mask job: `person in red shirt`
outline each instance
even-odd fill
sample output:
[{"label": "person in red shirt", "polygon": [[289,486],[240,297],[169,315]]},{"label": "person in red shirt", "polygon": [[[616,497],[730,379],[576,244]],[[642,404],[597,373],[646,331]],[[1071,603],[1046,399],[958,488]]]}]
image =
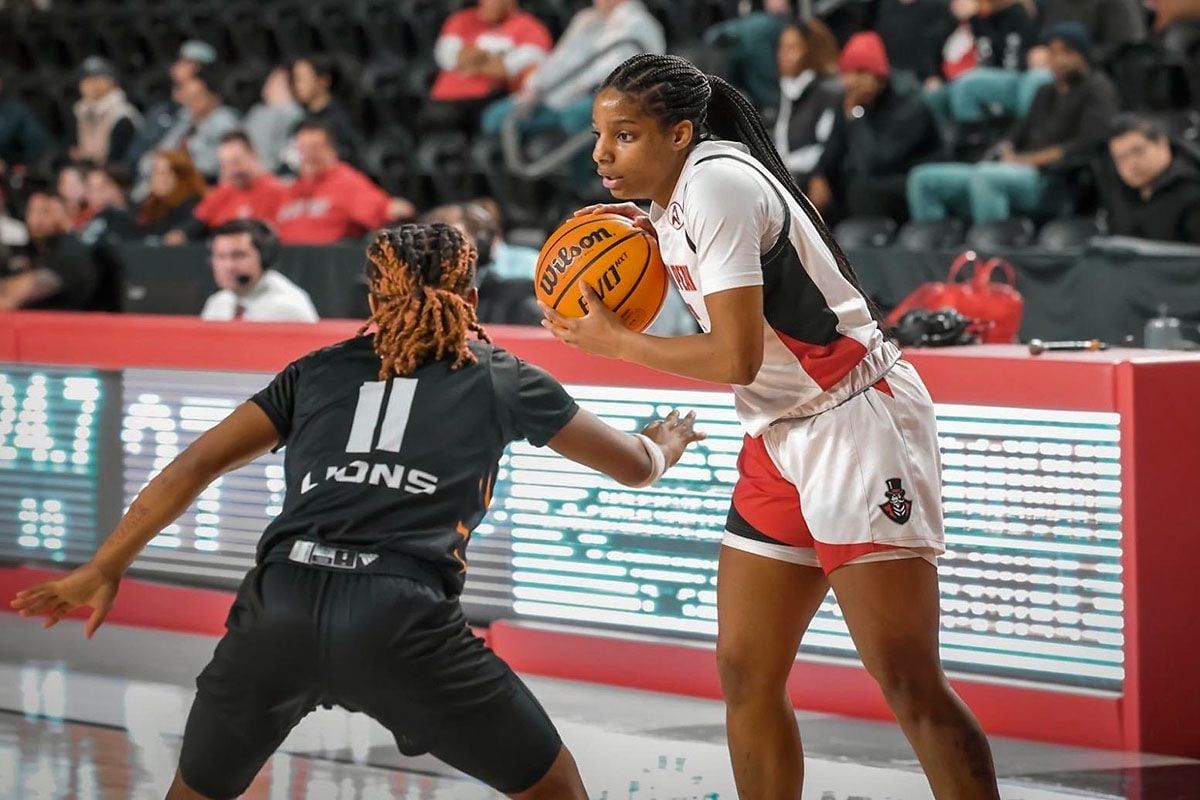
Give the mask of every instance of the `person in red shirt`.
[{"label": "person in red shirt", "polygon": [[339,159],[333,137],[327,128],[317,122],[306,122],[301,125],[294,138],[299,158],[299,178],[286,188],[275,221],[280,240],[287,244],[326,244],[360,236],[391,221],[410,218],[416,213],[413,205],[407,200],[390,196],[365,175]]},{"label": "person in red shirt", "polygon": [[519,88],[527,74],[544,61],[552,47],[552,38],[546,26],[534,16],[517,8],[517,0],[479,0],[478,5],[455,13],[448,18],[441,31],[434,50],[435,59],[441,70],[431,90],[430,101],[422,110],[418,123],[423,130],[455,129],[470,133],[477,131],[483,108]]},{"label": "person in red shirt", "polygon": [[206,237],[207,232],[235,219],[253,218],[270,220],[275,218],[286,189],[283,183],[264,170],[251,141],[246,133],[235,129],[222,136],[218,147],[219,183],[214,189],[208,192],[194,210],[192,220],[165,235],[163,242],[168,245],[176,245]]}]

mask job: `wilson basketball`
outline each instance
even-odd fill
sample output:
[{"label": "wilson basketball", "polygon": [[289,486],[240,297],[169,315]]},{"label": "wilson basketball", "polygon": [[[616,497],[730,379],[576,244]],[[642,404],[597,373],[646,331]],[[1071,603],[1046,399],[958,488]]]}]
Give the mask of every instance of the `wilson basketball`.
[{"label": "wilson basketball", "polygon": [[581,282],[585,281],[594,288],[604,304],[616,314],[627,328],[639,332],[648,327],[658,315],[666,296],[668,277],[655,238],[635,226],[630,219],[616,214],[600,213],[571,218],[554,232],[540,251],[535,276],[535,292],[538,300],[567,317],[582,317],[586,312],[581,292]]}]

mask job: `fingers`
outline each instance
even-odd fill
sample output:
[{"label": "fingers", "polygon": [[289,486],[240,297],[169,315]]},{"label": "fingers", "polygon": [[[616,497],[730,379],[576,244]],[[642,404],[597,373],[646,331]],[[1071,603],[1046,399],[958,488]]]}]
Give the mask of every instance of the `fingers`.
[{"label": "fingers", "polygon": [[594,310],[604,306],[598,294],[593,287],[584,280],[580,280],[580,292],[587,308],[587,313],[590,315]]},{"label": "fingers", "polygon": [[545,316],[546,320],[557,326],[566,328],[570,327],[571,320],[557,312],[555,309],[539,301],[538,304]]},{"label": "fingers", "polygon": [[60,598],[51,589],[45,589],[31,597],[26,605],[22,608],[20,612],[22,616],[35,616],[44,613],[46,609],[54,607],[61,602]]},{"label": "fingers", "polygon": [[86,638],[92,638],[98,628],[102,625],[108,614],[111,608],[111,601],[95,608],[88,620],[85,627],[85,634]]},{"label": "fingers", "polygon": [[18,611],[28,608],[35,600],[44,591],[48,584],[44,582],[36,584],[17,593],[10,602],[10,607]]},{"label": "fingers", "polygon": [[43,624],[43,629],[48,629],[56,625],[67,614],[72,610],[72,606],[64,602],[56,606],[50,614],[48,618]]}]

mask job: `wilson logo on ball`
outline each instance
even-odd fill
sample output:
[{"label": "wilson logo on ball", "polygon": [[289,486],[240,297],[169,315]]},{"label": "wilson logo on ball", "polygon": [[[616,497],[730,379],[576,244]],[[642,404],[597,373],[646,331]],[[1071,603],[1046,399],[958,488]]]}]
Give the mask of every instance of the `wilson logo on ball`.
[{"label": "wilson logo on ball", "polygon": [[613,237],[607,228],[598,228],[580,239],[577,244],[567,247],[561,247],[554,258],[547,267],[540,280],[540,287],[546,294],[552,294],[560,278],[580,257],[597,244]]}]

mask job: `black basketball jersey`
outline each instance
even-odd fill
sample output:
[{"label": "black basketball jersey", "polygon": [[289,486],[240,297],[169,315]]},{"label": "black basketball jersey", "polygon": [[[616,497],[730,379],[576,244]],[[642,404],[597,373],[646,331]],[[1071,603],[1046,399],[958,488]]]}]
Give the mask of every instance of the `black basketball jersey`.
[{"label": "black basketball jersey", "polygon": [[327,544],[404,554],[436,564],[453,593],[461,591],[466,569],[466,547],[470,534],[486,513],[502,452],[511,441],[523,439],[542,447],[572,419],[579,407],[554,378],[502,349],[480,342],[469,343],[479,362],[453,371],[446,360],[427,364],[408,377],[379,381],[380,358],[372,351],[373,338],[365,335],[319,350],[288,365],[266,388],[250,399],[273,421],[285,450],[286,494],[281,514],[267,526],[259,545],[258,558],[296,537],[313,538]]}]

